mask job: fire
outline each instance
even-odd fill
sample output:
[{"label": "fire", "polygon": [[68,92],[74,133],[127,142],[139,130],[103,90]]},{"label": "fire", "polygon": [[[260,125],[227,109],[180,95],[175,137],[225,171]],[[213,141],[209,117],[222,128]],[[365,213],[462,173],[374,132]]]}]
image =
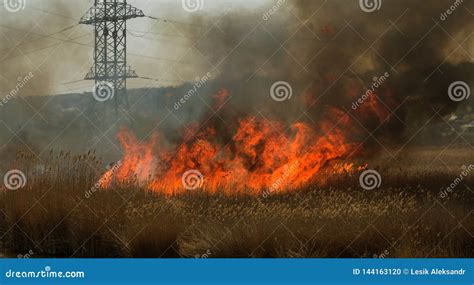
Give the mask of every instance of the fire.
[{"label": "fire", "polygon": [[[190,190],[229,194],[246,193],[257,195],[263,193],[291,191],[319,181],[324,181],[326,177],[322,177],[321,170],[330,168],[334,174],[351,173],[360,168],[351,163],[338,163],[358,149],[349,139],[351,125],[349,115],[337,110],[331,110],[327,119],[316,126],[303,122],[297,122],[288,126],[278,121],[272,121],[259,117],[247,117],[240,120],[229,142],[223,143],[212,126],[195,132],[196,127],[188,127],[182,137],[183,142],[175,147],[164,147],[160,140],[161,135],[156,133],[144,142],[140,142],[131,131],[122,130],[118,137],[124,151],[124,155],[118,168],[105,173],[101,181],[104,188],[110,187],[114,183],[134,183],[154,192],[172,195],[183,193]],[[187,179],[183,175],[190,172],[197,173],[192,179],[199,180],[196,185],[203,186],[198,189],[186,186]],[[220,90],[216,97],[217,102],[215,107],[220,108],[224,100],[229,96],[228,91]]]},{"label": "fire", "polygon": [[133,181],[154,191],[167,194],[176,194],[186,190],[182,182],[182,174],[191,169],[200,170],[205,180],[203,190],[213,193],[219,192],[230,193],[248,192],[256,194],[268,189],[279,192],[300,187],[310,183],[316,176],[320,170],[333,160],[344,157],[354,148],[346,143],[346,139],[342,133],[338,131],[325,135],[318,135],[305,123],[294,123],[287,132],[283,124],[255,118],[247,118],[240,121],[238,129],[229,144],[223,146],[216,142],[214,129],[208,129],[200,133],[193,142],[184,143],[172,150],[165,150],[159,146],[159,136],[155,135],[145,143],[139,143],[135,136],[127,130],[121,131],[119,138],[124,150],[124,156],[121,165],[115,173],[107,172],[104,176],[105,187],[110,186],[112,182],[111,175],[117,182],[128,182]]},{"label": "fire", "polygon": [[333,173],[338,174],[352,174],[366,170],[368,166],[367,164],[362,164],[364,165],[357,166],[353,163],[349,163],[345,162],[347,163],[338,163],[334,165],[333,169]]}]

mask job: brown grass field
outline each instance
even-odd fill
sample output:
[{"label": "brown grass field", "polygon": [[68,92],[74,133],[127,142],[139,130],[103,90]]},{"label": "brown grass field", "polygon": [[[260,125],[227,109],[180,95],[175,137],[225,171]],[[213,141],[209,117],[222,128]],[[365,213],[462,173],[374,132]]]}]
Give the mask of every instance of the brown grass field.
[{"label": "brown grass field", "polygon": [[46,164],[40,167],[36,166],[33,158],[22,153],[14,166],[27,172],[28,182],[24,188],[14,191],[3,189],[0,195],[0,251],[7,255],[27,254],[33,257],[296,257],[474,257],[474,217],[473,174],[468,174],[449,194],[440,195],[462,172],[461,166],[474,163],[474,154],[471,148],[458,147],[442,151],[436,148],[413,149],[402,154],[405,158],[392,162],[384,156],[368,164],[382,174],[382,186],[369,192],[360,188],[357,173],[330,176],[324,185],[320,184],[284,194],[276,194],[269,197],[208,195],[194,191],[182,196],[166,197],[146,192],[139,187],[131,185],[116,186],[112,189],[91,192],[88,199],[85,194],[98,180],[103,170],[102,163],[92,154],[74,156],[64,153],[51,153]]}]

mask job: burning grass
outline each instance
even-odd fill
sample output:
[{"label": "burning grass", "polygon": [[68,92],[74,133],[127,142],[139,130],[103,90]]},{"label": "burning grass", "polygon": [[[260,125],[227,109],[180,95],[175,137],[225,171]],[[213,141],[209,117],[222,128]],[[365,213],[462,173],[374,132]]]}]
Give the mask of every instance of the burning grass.
[{"label": "burning grass", "polygon": [[326,135],[317,134],[307,123],[296,123],[286,132],[283,124],[254,118],[248,118],[240,121],[239,126],[228,143],[221,143],[217,137],[215,128],[211,127],[199,131],[194,139],[185,139],[177,148],[165,149],[157,142],[161,141],[156,134],[146,143],[140,142],[131,132],[124,130],[118,136],[124,150],[124,155],[120,167],[105,173],[104,186],[109,186],[113,179],[124,184],[133,180],[151,191],[172,195],[186,191],[182,184],[183,173],[190,169],[202,171],[207,181],[204,190],[210,193],[224,192],[231,194],[238,192],[248,192],[256,195],[271,187],[273,183],[283,177],[277,190],[287,188],[300,188],[307,184],[334,160],[347,156],[356,147],[347,142],[342,131],[324,127]]},{"label": "burning grass", "polygon": [[137,186],[122,184],[107,190],[91,191],[102,174],[101,164],[92,153],[75,157],[65,153],[52,156],[39,167],[31,156],[21,155],[16,166],[27,172],[28,182],[24,188],[14,191],[3,191],[0,195],[0,221],[1,251],[13,254],[34,252],[34,257],[48,256],[63,257],[306,257],[474,257],[473,241],[474,221],[472,214],[474,199],[470,187],[473,183],[472,175],[467,176],[444,198],[440,198],[440,190],[449,186],[461,171],[459,164],[473,159],[469,149],[444,151],[443,164],[433,165],[427,172],[422,169],[440,152],[425,150],[411,157],[414,161],[409,170],[404,170],[402,165],[378,165],[383,181],[380,190],[366,191],[359,188],[358,173],[343,172],[328,178],[325,185],[316,185],[288,193],[274,193],[267,196],[215,194],[190,191],[175,196],[153,193]]}]

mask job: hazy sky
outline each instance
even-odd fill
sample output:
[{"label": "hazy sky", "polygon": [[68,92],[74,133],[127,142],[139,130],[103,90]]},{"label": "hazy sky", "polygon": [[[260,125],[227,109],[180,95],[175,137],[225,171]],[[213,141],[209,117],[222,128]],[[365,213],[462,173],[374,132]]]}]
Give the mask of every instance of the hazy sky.
[{"label": "hazy sky", "polygon": [[[92,26],[81,25],[59,34],[52,34],[77,23],[81,17],[92,5],[93,1],[42,0],[9,0],[13,1],[26,1],[24,9],[13,13],[4,8],[6,4],[0,6],[0,44],[1,54],[0,67],[2,71],[0,75],[0,91],[4,93],[13,88],[18,77],[24,76],[31,71],[35,74],[35,82],[41,82],[41,86],[22,90],[22,96],[89,91],[93,83],[89,81],[69,82],[81,80],[92,66],[93,36]],[[177,23],[166,23],[146,18],[133,19],[128,22],[128,61],[140,76],[164,79],[162,83],[140,79],[129,80],[129,88],[139,87],[147,85],[175,85],[184,80],[192,80],[200,73],[209,69],[209,62],[192,47],[213,23],[228,11],[247,10],[252,11],[263,5],[272,5],[272,1],[262,0],[258,1],[252,0],[227,1],[205,0],[201,10],[191,13],[184,9],[181,0],[130,0],[130,4],[142,10],[147,15],[184,23],[196,22],[197,17],[201,26],[195,26]],[[45,38],[44,35],[52,35]]]},{"label": "hazy sky", "polygon": [[[357,1],[336,0],[330,1],[307,1],[306,5],[320,6],[319,2],[328,2],[316,18],[312,16],[317,7],[306,7],[290,8],[298,1],[268,0],[185,0],[191,3],[203,1],[202,9],[195,12],[185,11],[182,0],[131,0],[127,3],[143,10],[146,15],[173,21],[166,22],[145,18],[139,18],[128,21],[128,63],[140,76],[163,80],[159,82],[142,79],[128,80],[129,88],[177,85],[184,81],[192,81],[198,76],[202,76],[212,69],[217,60],[225,59],[221,67],[233,74],[261,70],[258,66],[267,63],[266,75],[276,71],[286,72],[291,70],[289,64],[297,62],[297,68],[314,60],[314,52],[319,50],[319,46],[328,43],[314,38],[334,28],[338,33],[346,30],[347,23],[366,32],[365,37],[382,33],[388,22],[397,19],[401,0],[385,1],[383,13],[372,15],[361,11]],[[35,79],[20,91],[22,96],[90,91],[93,85],[92,81],[81,81],[92,66],[94,35],[92,26],[80,25],[61,33],[57,32],[76,24],[92,5],[93,1],[63,0],[4,0],[25,3],[24,9],[14,13],[6,10],[6,4],[0,5],[0,92],[5,95],[17,85],[17,79],[31,72],[35,74]],[[460,63],[470,56],[474,38],[468,36],[472,31],[465,22],[450,32],[453,40],[441,28],[441,41],[437,45],[447,62]],[[429,14],[428,18],[437,17],[451,1],[445,0],[441,4],[433,0],[431,7],[419,7],[411,2],[412,11],[401,20],[408,23],[419,14]],[[266,25],[252,32],[262,18],[263,13],[270,10],[273,5],[281,5],[278,11]],[[281,57],[274,57],[270,63],[266,59],[274,52],[278,43],[283,43],[292,56],[285,54]],[[284,41],[301,27],[302,19],[310,19],[293,39],[293,45]],[[349,44],[342,44],[343,56],[347,47],[358,48],[344,33],[338,39],[347,40]],[[469,11],[460,8],[456,16],[443,23],[446,27]],[[362,73],[373,67],[368,58],[361,68]],[[252,34],[238,50],[232,51],[247,34]],[[415,27],[408,27],[405,32],[418,33],[425,33]],[[328,54],[325,58],[331,62],[339,58]],[[403,44],[406,39],[400,39],[396,44]],[[340,46],[334,42],[333,50]],[[226,57],[233,52],[234,58]],[[306,39],[308,44],[301,44]],[[282,63],[281,58],[288,60]],[[463,48],[456,49],[460,44]],[[272,34],[269,38],[269,28]]]}]

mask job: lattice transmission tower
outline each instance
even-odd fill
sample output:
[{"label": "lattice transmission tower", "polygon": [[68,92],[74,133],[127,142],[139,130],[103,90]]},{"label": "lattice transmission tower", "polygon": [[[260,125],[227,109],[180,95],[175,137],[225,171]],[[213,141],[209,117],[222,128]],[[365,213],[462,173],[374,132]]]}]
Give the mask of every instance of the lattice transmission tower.
[{"label": "lattice transmission tower", "polygon": [[126,0],[95,0],[93,5],[80,20],[80,24],[94,25],[95,33],[94,65],[86,76],[85,80],[95,80],[95,92],[94,97],[99,101],[103,101],[114,100],[116,111],[123,103],[128,107],[127,86],[127,78],[134,78],[138,77],[135,71],[130,68],[127,64],[127,20],[140,17],[145,17],[144,13],[140,10],[128,4]]}]

